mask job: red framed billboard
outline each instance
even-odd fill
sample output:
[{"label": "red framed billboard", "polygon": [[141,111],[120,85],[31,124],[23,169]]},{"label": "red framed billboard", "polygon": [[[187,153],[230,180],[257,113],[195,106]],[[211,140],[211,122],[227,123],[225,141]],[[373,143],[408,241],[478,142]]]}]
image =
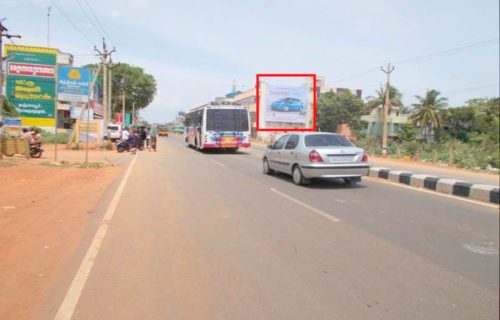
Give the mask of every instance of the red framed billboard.
[{"label": "red framed billboard", "polygon": [[[299,73],[295,74],[256,74],[256,131],[270,131],[287,132],[291,131],[310,132],[315,132],[317,128],[316,120],[317,116],[317,95],[316,78],[316,74],[302,73],[304,74]],[[292,127],[289,128],[285,127],[277,128],[273,128],[269,127],[261,128],[260,125],[261,110],[265,110],[265,106],[260,105],[261,101],[260,96],[260,78],[269,78],[267,77],[284,78],[306,78],[310,77],[312,79],[313,89],[313,99],[312,122],[312,127],[306,127],[302,128]]]}]

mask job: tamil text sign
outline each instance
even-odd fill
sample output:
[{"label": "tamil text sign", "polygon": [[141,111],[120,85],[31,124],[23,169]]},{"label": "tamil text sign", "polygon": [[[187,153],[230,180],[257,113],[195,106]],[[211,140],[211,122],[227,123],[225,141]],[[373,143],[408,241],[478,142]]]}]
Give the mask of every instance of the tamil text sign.
[{"label": "tamil text sign", "polygon": [[65,101],[82,102],[86,102],[88,101],[90,78],[89,74],[89,70],[84,68],[76,68],[63,66],[58,68],[58,100]]},{"label": "tamil text sign", "polygon": [[5,53],[13,56],[7,63],[6,95],[8,100],[15,105],[20,114],[23,125],[50,126],[55,126],[55,99],[56,85],[55,81],[56,75],[56,59],[58,51],[57,49],[30,46],[12,45],[5,45]]}]

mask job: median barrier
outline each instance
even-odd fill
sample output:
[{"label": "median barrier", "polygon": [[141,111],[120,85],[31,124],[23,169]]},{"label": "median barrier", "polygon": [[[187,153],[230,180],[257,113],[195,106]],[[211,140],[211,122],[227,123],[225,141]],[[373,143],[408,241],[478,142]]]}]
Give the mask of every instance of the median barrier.
[{"label": "median barrier", "polygon": [[432,175],[424,174],[415,174],[409,171],[391,170],[387,168],[383,168],[371,167],[368,176],[388,180],[394,183],[399,183],[411,186],[416,188],[420,188],[435,191],[441,193],[469,198],[476,200],[498,204],[500,203],[500,190],[497,186],[480,184],[473,184],[465,181],[454,179],[440,178]]}]

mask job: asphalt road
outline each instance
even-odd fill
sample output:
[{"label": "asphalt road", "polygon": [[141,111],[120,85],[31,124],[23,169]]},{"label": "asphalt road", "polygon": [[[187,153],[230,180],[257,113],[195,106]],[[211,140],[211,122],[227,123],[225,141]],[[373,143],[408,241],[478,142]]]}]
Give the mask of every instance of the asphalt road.
[{"label": "asphalt road", "polygon": [[[75,300],[75,307],[59,310],[61,318],[73,315],[73,319],[424,319],[499,319],[499,217],[498,208],[406,188],[369,178],[356,186],[347,187],[339,182],[320,183],[309,187],[296,187],[287,176],[268,176],[261,174],[260,150],[245,151],[234,154],[202,153],[185,147],[178,136],[160,140],[158,153],[138,153],[120,199],[114,198],[111,191],[102,202],[102,216],[113,197],[117,208],[110,219],[108,214],[96,233],[104,239],[95,249],[98,258],[83,259],[98,227],[93,230],[82,244],[52,298],[46,311],[49,318],[54,318],[62,301]],[[72,282],[83,284],[81,291],[67,292]]]}]

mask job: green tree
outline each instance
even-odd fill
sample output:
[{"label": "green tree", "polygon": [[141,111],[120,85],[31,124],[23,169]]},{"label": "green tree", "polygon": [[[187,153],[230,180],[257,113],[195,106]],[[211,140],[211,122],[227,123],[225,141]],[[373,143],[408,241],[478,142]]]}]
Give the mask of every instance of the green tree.
[{"label": "green tree", "polygon": [[2,116],[5,117],[15,117],[19,116],[19,114],[16,108],[12,103],[8,102],[6,98],[4,97],[3,101]]},{"label": "green tree", "polygon": [[[142,109],[148,106],[153,100],[157,90],[155,78],[151,75],[144,72],[143,68],[138,67],[123,63],[117,63],[112,70],[112,112],[121,112],[122,108],[122,92],[125,91],[126,106],[127,111],[131,111],[132,102],[135,102],[135,106],[136,110]],[[84,66],[96,70],[98,66],[95,64]],[[100,72],[98,80],[102,82],[102,72]]]},{"label": "green tree", "polygon": [[359,130],[363,125],[359,117],[363,114],[364,103],[361,99],[349,92],[342,92],[338,93],[330,92],[322,93],[318,100],[318,120],[317,118],[318,127],[323,131],[335,132],[338,125],[345,124],[349,125],[352,130]]},{"label": "green tree", "polygon": [[[376,95],[369,100],[366,104],[366,111],[369,112],[373,109],[377,107],[385,105],[386,93],[386,88],[381,87],[376,91]],[[401,109],[405,108],[402,102],[402,95],[396,87],[390,86],[389,97],[391,107],[398,107]]]},{"label": "green tree", "polygon": [[414,96],[419,102],[412,105],[415,110],[410,119],[414,125],[421,126],[424,137],[428,137],[433,128],[441,128],[443,124],[440,113],[439,111],[447,106],[447,98],[439,97],[440,93],[439,91],[433,89],[431,90],[427,90],[426,95],[423,97],[416,95]]}]

